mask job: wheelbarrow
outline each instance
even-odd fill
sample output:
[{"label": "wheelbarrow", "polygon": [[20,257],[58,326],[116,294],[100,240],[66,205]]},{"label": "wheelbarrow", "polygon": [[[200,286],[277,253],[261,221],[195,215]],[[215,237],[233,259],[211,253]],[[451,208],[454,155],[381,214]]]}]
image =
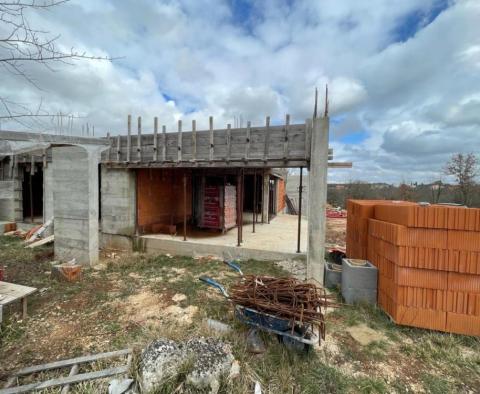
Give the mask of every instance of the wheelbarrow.
[{"label": "wheelbarrow", "polygon": [[[276,334],[279,340],[289,348],[308,351],[312,348],[314,344],[319,342],[319,337],[315,334],[313,324],[305,324],[287,319],[282,318],[250,308],[245,307],[241,305],[234,304],[235,317],[241,322],[249,326],[271,333]],[[198,279],[219,290],[226,299],[230,300],[228,293],[222,285],[209,277],[201,277]],[[234,263],[226,263],[230,266],[241,273],[239,266],[233,267]]]}]

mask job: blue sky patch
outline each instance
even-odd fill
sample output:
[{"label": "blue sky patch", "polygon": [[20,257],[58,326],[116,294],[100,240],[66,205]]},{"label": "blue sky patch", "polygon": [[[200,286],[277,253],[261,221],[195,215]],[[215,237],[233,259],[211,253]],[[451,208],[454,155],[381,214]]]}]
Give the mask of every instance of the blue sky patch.
[{"label": "blue sky patch", "polygon": [[254,13],[254,6],[252,2],[248,0],[231,0],[230,5],[231,3],[232,16],[233,24],[241,27],[251,33],[253,29],[253,21],[252,21]]},{"label": "blue sky patch", "polygon": [[368,138],[369,134],[365,131],[356,131],[349,134],[343,136],[339,138],[339,142],[346,144],[359,144],[361,143]]},{"label": "blue sky patch", "polygon": [[438,15],[449,7],[449,0],[436,0],[430,9],[426,11],[419,9],[417,9],[405,15],[399,22],[392,32],[393,42],[404,42],[413,37],[420,30],[427,26],[435,20]]},{"label": "blue sky patch", "polygon": [[176,102],[175,98],[174,97],[162,92],[162,95],[166,102],[171,101]]}]

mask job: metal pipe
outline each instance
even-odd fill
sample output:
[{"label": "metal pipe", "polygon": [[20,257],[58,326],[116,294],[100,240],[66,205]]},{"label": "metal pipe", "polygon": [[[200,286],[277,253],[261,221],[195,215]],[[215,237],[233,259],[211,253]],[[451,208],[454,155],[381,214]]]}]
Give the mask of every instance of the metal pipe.
[{"label": "metal pipe", "polygon": [[255,233],[256,212],[256,191],[257,187],[256,182],[256,169],[254,169],[253,182],[253,223],[253,231],[251,232]]},{"label": "metal pipe", "polygon": [[300,167],[300,171],[299,190],[299,196],[298,215],[298,219],[297,240],[297,253],[301,252],[300,248],[301,236],[301,225],[302,205],[302,199],[303,179],[303,167]]},{"label": "metal pipe", "polygon": [[186,241],[187,239],[187,188],[187,180],[186,171],[184,171],[183,176],[183,211],[184,215],[183,220],[183,240]]}]

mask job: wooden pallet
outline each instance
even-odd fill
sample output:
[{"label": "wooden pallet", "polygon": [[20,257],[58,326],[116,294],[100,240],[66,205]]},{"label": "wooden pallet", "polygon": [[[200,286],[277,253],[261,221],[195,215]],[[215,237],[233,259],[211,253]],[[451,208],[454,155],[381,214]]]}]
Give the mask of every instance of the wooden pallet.
[{"label": "wooden pallet", "polygon": [[[24,368],[17,371],[9,378],[3,389],[0,389],[0,394],[12,394],[25,393],[53,387],[63,386],[61,394],[65,394],[69,392],[70,385],[90,380],[99,379],[122,374],[127,374],[130,368],[132,357],[132,349],[124,349],[122,350],[86,356],[39,365]],[[68,368],[70,367],[69,375],[38,382],[17,386],[12,386],[17,382],[19,377],[51,370]],[[80,364],[91,363],[100,360],[123,357],[128,356],[124,365],[109,368],[98,371],[78,374]]]}]

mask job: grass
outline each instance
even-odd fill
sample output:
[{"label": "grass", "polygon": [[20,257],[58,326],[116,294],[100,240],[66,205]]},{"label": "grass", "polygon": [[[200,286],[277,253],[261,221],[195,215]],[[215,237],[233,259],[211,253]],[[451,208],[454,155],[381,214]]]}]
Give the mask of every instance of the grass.
[{"label": "grass", "polygon": [[[231,307],[219,293],[198,280],[201,275],[211,276],[228,288],[238,277],[236,273],[220,262],[214,260],[163,256],[150,256],[138,253],[105,262],[105,270],[84,270],[84,279],[75,283],[56,282],[49,277],[52,249],[47,247],[37,250],[25,249],[20,241],[7,237],[0,237],[0,260],[6,267],[8,280],[46,290],[32,297],[29,306],[30,318],[20,322],[20,305],[5,309],[5,319],[0,331],[0,381],[2,368],[10,369],[81,355],[130,347],[142,348],[151,340],[163,337],[179,340],[202,335],[212,335],[203,322],[207,318],[213,318],[231,325],[234,330],[225,337],[241,367],[241,376],[232,381],[223,378],[220,383],[220,393],[252,393],[256,381],[260,382],[264,393],[350,393],[406,393],[419,388],[432,393],[477,391],[480,378],[480,342],[478,338],[447,334],[397,326],[380,309],[367,305],[347,306],[341,307],[329,314],[327,322],[327,340],[336,346],[337,352],[327,351],[324,344],[319,350],[307,354],[288,351],[274,336],[261,334],[268,350],[260,356],[249,354],[245,342],[246,328],[234,319]],[[186,299],[176,304],[183,308],[194,306],[199,309],[191,325],[183,326],[163,318],[161,309],[157,319],[142,321],[131,320],[124,309],[130,298],[148,291],[168,306],[174,294],[184,294]],[[362,324],[384,334],[385,338],[363,346],[356,342],[346,329]],[[188,362],[177,375],[173,376],[158,389],[158,393],[177,391],[182,393],[199,392],[188,386],[185,378],[188,372]],[[241,262],[244,273],[284,276],[288,274],[273,263],[252,261]],[[106,389],[106,381],[83,383],[72,388],[73,393],[87,393]],[[384,371],[389,369],[394,371],[393,377]],[[143,306],[137,306],[133,311],[141,310]]]}]

